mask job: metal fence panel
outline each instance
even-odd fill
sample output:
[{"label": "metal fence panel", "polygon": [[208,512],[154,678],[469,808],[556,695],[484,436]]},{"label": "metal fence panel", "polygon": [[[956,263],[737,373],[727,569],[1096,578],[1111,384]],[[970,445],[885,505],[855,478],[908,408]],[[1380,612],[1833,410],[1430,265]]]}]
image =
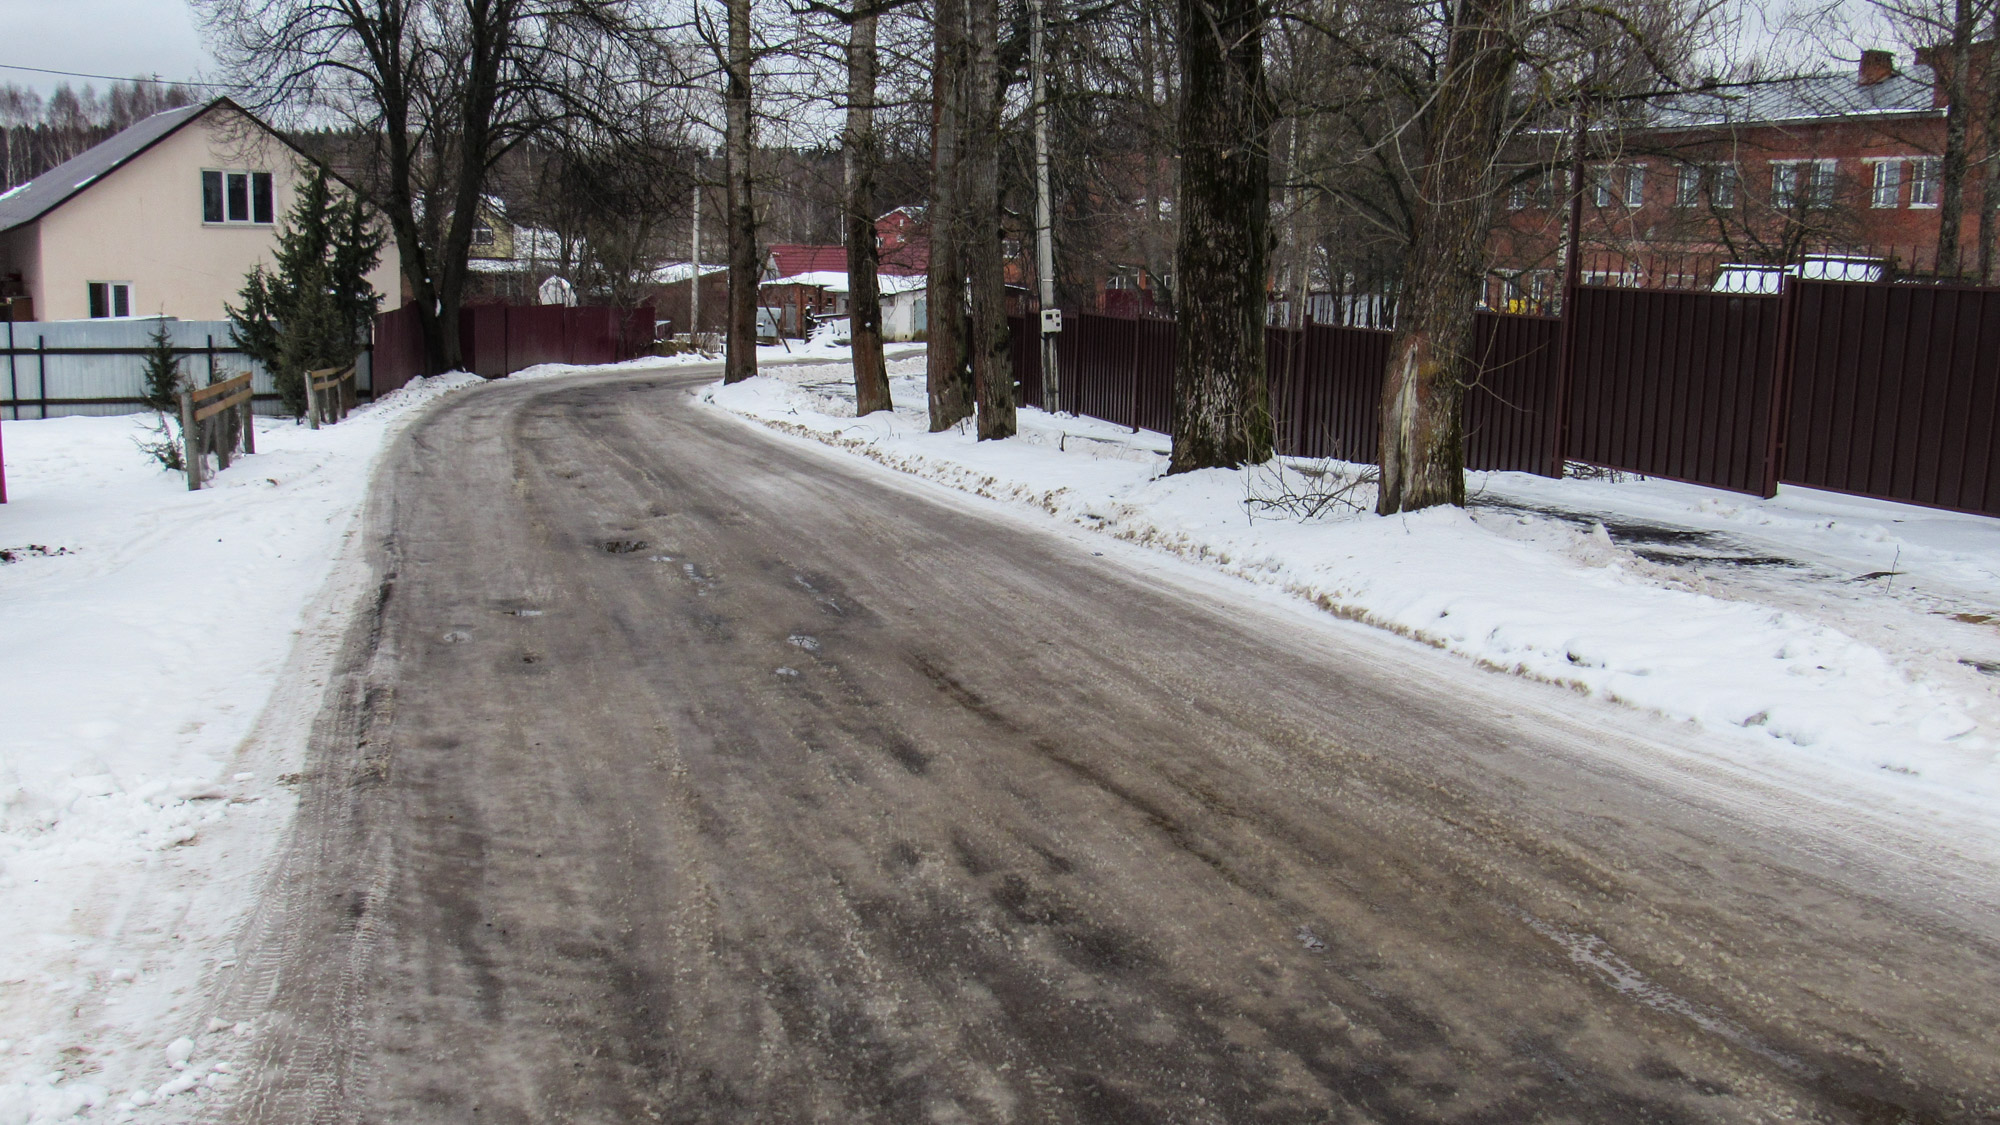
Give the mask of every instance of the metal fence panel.
[{"label": "metal fence panel", "polygon": [[2000,358],[2000,289],[1794,282],[1795,330],[1781,478],[1789,483],[1989,514],[2000,514]]},{"label": "metal fence panel", "polygon": [[1560,471],[1555,421],[1560,399],[1561,320],[1542,316],[1482,313],[1476,316],[1475,357],[1478,363],[1476,382],[1466,389],[1463,407],[1466,468],[1478,470],[1520,471],[1549,475]]},{"label": "metal fence panel", "polygon": [[[271,374],[234,347],[231,326],[227,321],[102,320],[5,323],[5,366],[0,368],[0,418],[19,419],[73,415],[115,415],[144,411],[144,352],[151,346],[154,329],[164,322],[170,343],[180,353],[185,373],[204,383],[248,370],[252,372],[257,411],[276,415],[281,409]],[[358,363],[358,387],[366,392],[373,388],[371,356],[365,349]]]},{"label": "metal fence panel", "polygon": [[1571,460],[1758,494],[1766,490],[1772,452],[1769,446],[1775,381],[1778,377],[1780,298],[1767,296],[1582,288],[1574,296],[1576,354],[1568,405]]}]

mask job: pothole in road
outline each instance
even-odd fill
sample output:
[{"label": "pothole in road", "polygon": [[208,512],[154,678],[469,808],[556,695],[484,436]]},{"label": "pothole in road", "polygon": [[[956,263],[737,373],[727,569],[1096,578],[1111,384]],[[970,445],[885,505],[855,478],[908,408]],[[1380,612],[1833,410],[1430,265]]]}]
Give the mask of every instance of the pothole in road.
[{"label": "pothole in road", "polygon": [[610,539],[602,542],[601,547],[607,553],[617,555],[629,554],[644,550],[650,545],[646,541],[635,539]]}]

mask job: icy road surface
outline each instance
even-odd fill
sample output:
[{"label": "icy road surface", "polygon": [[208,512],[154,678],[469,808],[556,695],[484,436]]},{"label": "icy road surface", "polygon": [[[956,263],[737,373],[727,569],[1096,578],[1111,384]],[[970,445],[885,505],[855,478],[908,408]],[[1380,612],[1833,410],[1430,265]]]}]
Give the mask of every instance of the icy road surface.
[{"label": "icy road surface", "polygon": [[1871,810],[1733,769],[1698,730],[1504,675],[1232,586],[1227,579],[1096,536],[1063,534],[696,405],[689,394],[712,370],[506,382],[447,400],[388,452],[367,529],[378,571],[316,730],[295,833],[215,1013],[262,1029],[225,1116],[242,1122],[397,1121],[1253,1122],[1392,1121],[1979,1121],[2000,1112],[2000,929],[1992,860]]}]

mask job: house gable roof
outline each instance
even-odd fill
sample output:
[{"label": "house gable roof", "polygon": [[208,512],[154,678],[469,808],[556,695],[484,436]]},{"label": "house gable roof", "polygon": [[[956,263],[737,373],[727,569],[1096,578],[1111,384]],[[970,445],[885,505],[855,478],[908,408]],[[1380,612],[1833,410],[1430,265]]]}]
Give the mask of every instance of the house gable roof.
[{"label": "house gable roof", "polygon": [[229,108],[297,151],[294,144],[225,96],[206,103],[180,107],[149,116],[43,174],[0,195],[0,233],[37,221],[189,124],[221,106]]}]

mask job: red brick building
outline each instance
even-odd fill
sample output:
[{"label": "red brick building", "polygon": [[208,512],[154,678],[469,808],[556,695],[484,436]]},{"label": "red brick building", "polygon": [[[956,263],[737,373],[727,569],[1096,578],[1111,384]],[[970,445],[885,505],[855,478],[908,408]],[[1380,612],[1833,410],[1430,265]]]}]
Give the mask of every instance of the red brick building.
[{"label": "red brick building", "polygon": [[[1925,273],[1934,267],[1945,116],[1944,98],[1930,65],[1898,70],[1889,52],[1868,51],[1855,72],[1781,81],[1723,93],[1685,96],[1646,111],[1650,119],[1592,137],[1583,204],[1581,259],[1586,283],[1654,287],[1709,287],[1726,265],[1828,260],[1877,263],[1885,270]],[[1524,160],[1500,198],[1488,304],[1525,311],[1539,307],[1559,289],[1567,224],[1568,167],[1538,169]],[[1962,256],[1968,265],[1977,261],[1979,188],[1976,162],[1966,177]],[[1981,44],[1974,60],[1976,86],[1991,44]]]}]

